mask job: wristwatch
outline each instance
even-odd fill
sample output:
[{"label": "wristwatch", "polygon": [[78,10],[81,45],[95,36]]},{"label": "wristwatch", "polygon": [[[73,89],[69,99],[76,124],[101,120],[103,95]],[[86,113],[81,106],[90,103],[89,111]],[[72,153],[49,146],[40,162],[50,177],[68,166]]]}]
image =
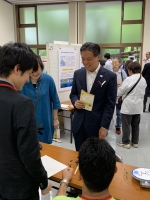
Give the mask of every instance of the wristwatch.
[{"label": "wristwatch", "polygon": [[64,179],[60,182],[60,186],[63,182],[64,183],[68,186],[69,182],[65,179]]}]

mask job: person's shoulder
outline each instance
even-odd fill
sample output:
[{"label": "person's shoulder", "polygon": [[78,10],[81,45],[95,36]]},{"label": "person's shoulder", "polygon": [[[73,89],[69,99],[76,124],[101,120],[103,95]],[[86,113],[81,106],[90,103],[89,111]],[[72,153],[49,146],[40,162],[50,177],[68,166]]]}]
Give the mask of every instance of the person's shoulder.
[{"label": "person's shoulder", "polygon": [[144,68],[149,68],[150,66],[150,62],[146,63],[145,62]]},{"label": "person's shoulder", "polygon": [[56,196],[56,197],[52,199],[54,200],[74,200],[72,199],[77,200],[81,200],[81,198],[79,197],[74,198],[72,197],[67,197],[63,195],[59,195],[61,196]]},{"label": "person's shoulder", "polygon": [[44,73],[43,73],[42,77],[43,75],[42,79],[47,81],[54,82],[54,81],[53,77],[48,74]]},{"label": "person's shoulder", "polygon": [[74,71],[74,75],[77,75],[82,73],[86,71],[87,70],[83,67]]},{"label": "person's shoulder", "polygon": [[116,76],[116,73],[113,72],[105,68],[102,69],[103,71],[104,72],[108,75],[106,76],[112,76],[110,77]]},{"label": "person's shoulder", "polygon": [[32,102],[31,98],[28,97],[28,96],[18,93],[17,92],[18,96],[17,94],[17,99],[21,102]]},{"label": "person's shoulder", "polygon": [[27,107],[30,107],[32,103],[33,106],[33,102],[32,99],[28,97],[25,95],[19,93],[15,93],[13,96],[12,100],[12,104],[15,105],[16,109],[18,106],[18,108],[23,105],[27,105]]},{"label": "person's shoulder", "polygon": [[86,71],[85,67],[83,67],[81,68],[76,70],[75,72],[78,73],[85,71]]}]

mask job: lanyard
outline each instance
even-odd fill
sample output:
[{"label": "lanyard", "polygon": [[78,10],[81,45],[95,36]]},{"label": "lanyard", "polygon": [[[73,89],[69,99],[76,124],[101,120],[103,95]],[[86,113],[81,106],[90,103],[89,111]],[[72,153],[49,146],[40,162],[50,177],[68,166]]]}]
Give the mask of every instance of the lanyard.
[{"label": "lanyard", "polygon": [[13,90],[18,93],[18,90],[16,89],[12,86],[6,83],[4,84],[0,84],[1,87],[7,87]]},{"label": "lanyard", "polygon": [[110,195],[102,199],[94,199],[88,198],[84,196],[82,196],[80,197],[84,200],[108,200],[113,197]]}]

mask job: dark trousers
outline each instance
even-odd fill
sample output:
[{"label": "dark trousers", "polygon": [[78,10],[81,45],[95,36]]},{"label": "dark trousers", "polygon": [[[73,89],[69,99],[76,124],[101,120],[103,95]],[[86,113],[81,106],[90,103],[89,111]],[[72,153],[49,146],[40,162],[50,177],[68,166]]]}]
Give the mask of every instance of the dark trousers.
[{"label": "dark trousers", "polygon": [[135,144],[138,144],[139,140],[139,130],[140,118],[140,114],[130,115],[122,114],[122,129],[123,133],[122,142],[125,144],[129,144],[130,142],[130,131],[131,133],[131,142]]},{"label": "dark trousers", "polygon": [[116,105],[116,126],[114,127],[119,128],[121,128],[121,122],[122,124],[121,118],[121,114],[119,109],[118,108],[117,103]]},{"label": "dark trousers", "polygon": [[99,132],[99,128],[100,129],[98,125],[97,126],[87,125],[86,120],[87,119],[84,119],[79,130],[76,134],[73,134],[75,141],[76,152],[77,150],[78,152],[81,146],[87,138],[92,137],[98,137]]},{"label": "dark trousers", "polygon": [[144,111],[146,108],[147,99],[149,92],[150,88],[148,87],[147,86],[145,90],[144,101]]},{"label": "dark trousers", "polygon": [[[36,195],[36,196],[28,198],[29,199],[15,199],[16,200],[39,200],[39,194]],[[8,199],[4,198],[0,195],[0,200],[12,200],[12,199]],[[13,200],[14,200],[14,199],[13,199]]]}]

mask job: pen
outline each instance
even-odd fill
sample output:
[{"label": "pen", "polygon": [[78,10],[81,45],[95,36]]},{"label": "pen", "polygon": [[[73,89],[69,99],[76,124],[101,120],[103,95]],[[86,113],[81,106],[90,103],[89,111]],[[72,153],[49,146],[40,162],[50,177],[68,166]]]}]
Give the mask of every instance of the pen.
[{"label": "pen", "polygon": [[79,166],[78,164],[74,173],[74,175],[77,173]]}]

